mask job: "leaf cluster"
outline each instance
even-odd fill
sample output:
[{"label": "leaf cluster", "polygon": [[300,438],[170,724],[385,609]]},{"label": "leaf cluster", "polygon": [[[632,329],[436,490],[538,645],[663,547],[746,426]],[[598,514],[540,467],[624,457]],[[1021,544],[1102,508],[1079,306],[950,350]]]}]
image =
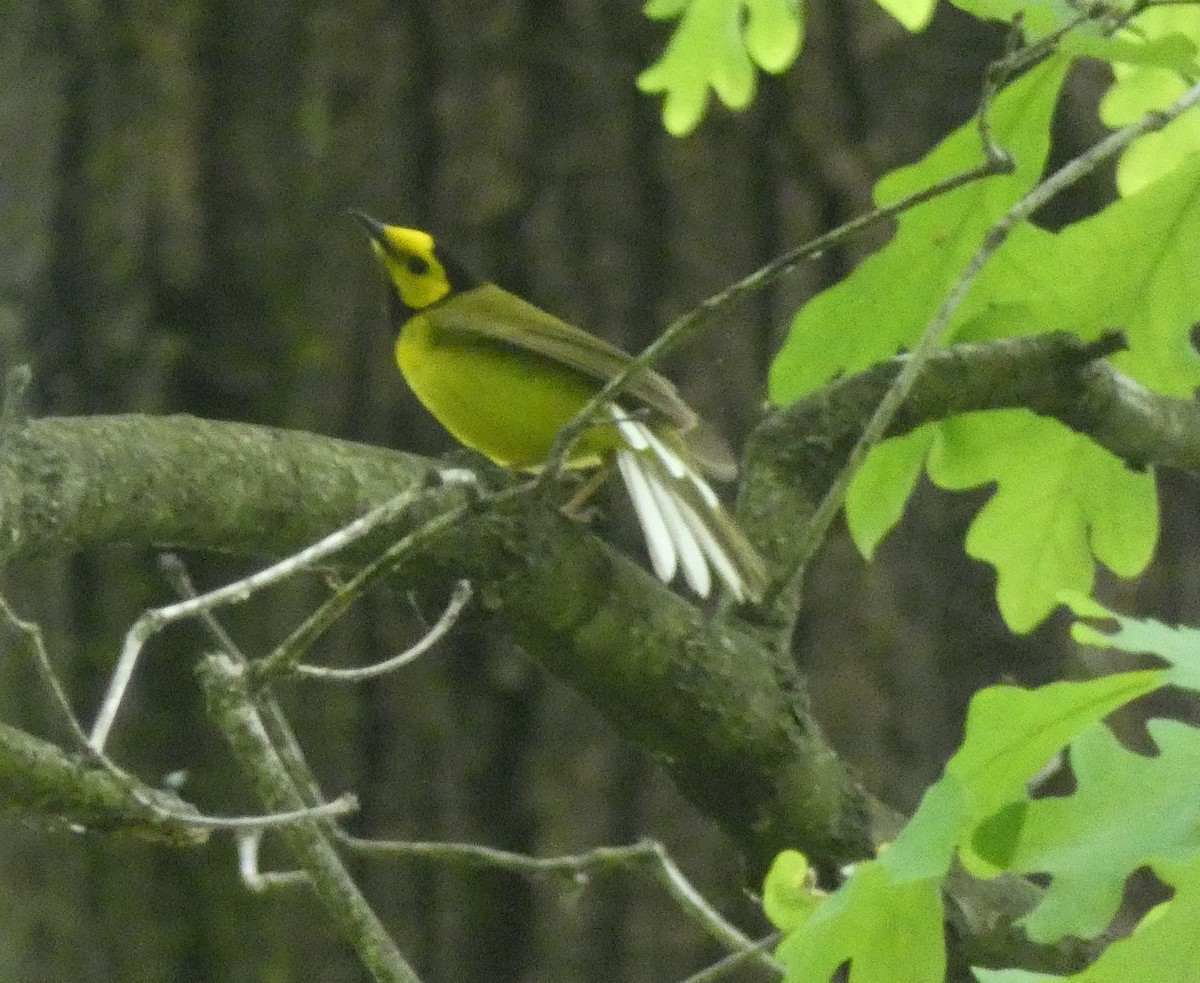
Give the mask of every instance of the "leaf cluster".
[{"label": "leaf cluster", "polygon": [[[1200,691],[1200,631],[1118,616],[1081,597],[1071,601],[1079,614],[1116,623],[1116,632],[1103,632],[1082,621],[1075,626],[1078,638],[1128,653],[1154,654],[1166,667],[1123,672],[1084,682],[1057,682],[1033,690],[1005,685],[983,689],[971,702],[964,741],[903,831],[877,858],[857,866],[838,891],[823,901],[795,877],[797,855],[781,854],[766,880],[767,914],[787,933],[777,952],[794,982],[823,980],[849,960],[851,981],[940,981],[946,972],[942,889],[956,859],[975,877],[992,878],[1005,874],[1045,875],[1050,885],[1021,922],[1032,941],[1052,945],[1070,937],[1089,940],[1103,937],[1117,914],[1129,876],[1148,867],[1174,894],[1148,913],[1129,936],[1114,942],[1087,968],[1066,978],[1083,983],[1115,983],[1132,979],[1179,980],[1194,978],[1194,927],[1200,899],[1200,793],[1193,778],[1200,763],[1200,730],[1169,719],[1151,719],[1146,727],[1156,752],[1142,755],[1123,744],[1101,721],[1116,709],[1165,686]],[[1075,785],[1069,795],[1043,795],[1036,791],[1048,765],[1058,768],[1065,753]],[[977,978],[988,983],[1060,978],[980,969]]]},{"label": "leaf cluster", "polygon": [[[898,522],[921,475],[947,490],[994,489],[966,536],[966,552],[996,568],[998,608],[1014,633],[1030,632],[1063,602],[1083,618],[1111,619],[1117,630],[1105,633],[1080,620],[1074,630],[1078,641],[1158,657],[1167,666],[1029,689],[1006,685],[984,689],[971,702],[964,742],[894,842],[852,870],[832,896],[817,889],[806,856],[786,850],[777,857],[764,885],[764,910],[785,935],[777,953],[791,981],[823,981],[847,965],[850,981],[941,981],[947,973],[944,890],[959,869],[977,878],[1040,875],[1049,885],[1020,922],[1031,941],[1053,947],[1071,939],[1110,943],[1093,963],[1066,978],[1012,968],[976,970],[989,983],[1067,978],[1090,981],[1195,979],[1194,931],[1200,896],[1200,798],[1195,789],[1200,731],[1172,719],[1151,719],[1145,727],[1155,753],[1141,754],[1123,744],[1103,722],[1114,711],[1165,686],[1197,690],[1198,633],[1113,615],[1089,599],[1099,564],[1125,578],[1140,575],[1152,558],[1159,530],[1156,475],[1143,461],[1118,457],[1063,421],[1012,408],[948,417],[874,446],[849,488],[844,506],[853,540],[867,558]],[[801,309],[771,370],[771,399],[784,407],[907,350],[951,342],[987,342],[1064,329],[1089,342],[1118,327],[1129,344],[1112,362],[1127,378],[1162,396],[1188,399],[1200,384],[1200,360],[1189,336],[1200,314],[1200,114],[1193,106],[1129,142],[1118,159],[1114,202],[1054,232],[1027,221],[1004,226],[1046,179],[1053,120],[1069,70],[1082,58],[1111,65],[1114,78],[1100,105],[1101,121],[1114,128],[1132,126],[1193,95],[1200,72],[1200,8],[1186,4],[1093,5],[962,0],[956,5],[979,18],[1019,22],[1027,45],[993,67],[980,112],[917,162],[883,177],[874,192],[881,209],[970,170],[984,156],[1010,159],[1009,171],[966,184],[904,210],[887,245]],[[675,67],[715,24],[716,5],[697,0],[655,10],[682,18],[666,55],[639,80],[646,91],[665,91],[664,120],[673,133],[696,126],[707,104],[707,84],[735,109],[752,95],[752,62],[772,70],[738,29],[708,36],[708,60],[692,56],[687,74]],[[1123,939],[1107,939],[1131,874],[1147,868],[1173,893]],[[931,3],[882,4],[911,30],[929,22]],[[1047,768],[1069,769],[1075,788],[1057,797],[1038,791]],[[740,16],[741,5],[723,7],[726,28]],[[1062,170],[1096,166],[1087,155]],[[966,284],[957,307],[946,300]],[[962,272],[983,263],[974,281]]]}]

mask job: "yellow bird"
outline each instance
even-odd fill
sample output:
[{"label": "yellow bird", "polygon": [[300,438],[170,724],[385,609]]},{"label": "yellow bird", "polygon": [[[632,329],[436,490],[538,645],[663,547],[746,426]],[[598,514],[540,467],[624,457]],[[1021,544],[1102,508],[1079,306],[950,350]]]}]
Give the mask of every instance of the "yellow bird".
[{"label": "yellow bird", "polygon": [[[494,284],[479,281],[438,248],[427,232],[385,224],[356,211],[352,213],[367,231],[389,286],[391,317],[396,332],[395,355],[399,368],[419,400],[457,440],[504,467],[533,472],[542,466],[559,431],[602,386],[629,365],[630,355],[534,306]],[[567,464],[577,469],[616,463],[635,509],[657,577],[669,583],[679,569],[695,594],[709,596],[714,572],[737,602],[760,601],[768,581],[763,561],[722,506],[701,472],[726,481],[736,476],[736,465],[727,447],[704,426],[666,378],[647,369],[633,376],[607,411],[611,421],[591,427],[577,440]]]}]

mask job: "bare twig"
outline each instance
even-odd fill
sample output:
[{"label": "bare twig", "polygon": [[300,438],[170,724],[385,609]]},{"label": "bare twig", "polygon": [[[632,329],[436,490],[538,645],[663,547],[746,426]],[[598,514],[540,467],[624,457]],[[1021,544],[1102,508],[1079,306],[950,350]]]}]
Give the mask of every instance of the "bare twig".
[{"label": "bare twig", "polygon": [[[320,807],[324,800],[317,779],[308,765],[298,741],[277,699],[268,687],[263,687],[258,694],[258,705],[273,744],[283,760],[293,780],[302,791],[305,801],[313,808]],[[182,599],[196,598],[198,594],[183,562],[176,554],[162,554],[159,567]],[[248,659],[210,610],[200,614],[200,621],[216,643],[218,650],[227,653],[236,660],[248,664]]]},{"label": "bare twig", "polygon": [[170,605],[145,611],[127,633],[117,665],[88,740],[89,746],[102,752],[133,673],[139,654],[149,638],[169,624],[205,613],[224,605],[244,602],[260,590],[310,568],[397,518],[417,500],[418,493],[407,490],[370,512],[296,554],[240,580],[205,594]]},{"label": "bare twig", "polygon": [[[401,857],[424,857],[447,863],[502,870],[530,878],[556,877],[565,879],[575,885],[584,885],[592,875],[616,869],[647,869],[685,913],[699,923],[713,938],[735,951],[753,949],[756,944],[715,910],[686,878],[660,843],[647,839],[622,847],[600,847],[578,854],[540,858],[473,844],[432,842],[382,841],[343,836],[342,841],[349,848],[363,852]],[[778,969],[778,964],[767,955],[761,953],[761,960]]]},{"label": "bare twig", "polygon": [[263,872],[259,870],[258,860],[263,830],[253,830],[241,834],[237,837],[239,874],[247,888],[256,893],[261,893],[271,888],[282,887],[291,887],[311,884],[310,877],[302,871]]},{"label": "bare twig", "polygon": [[[5,597],[0,594],[0,609],[6,619],[25,639],[34,655],[41,677],[46,684],[68,727],[82,748],[89,748],[87,732],[76,714],[52,664],[39,625],[21,618],[12,608]],[[116,776],[132,780],[132,776],[127,775],[113,762],[105,757],[102,751],[93,751],[94,758]]]},{"label": "bare twig", "polygon": [[446,635],[457,622],[466,605],[474,594],[469,581],[459,580],[447,605],[439,619],[418,642],[399,653],[373,665],[351,669],[341,669],[302,664],[296,665],[295,670],[299,676],[333,682],[354,683],[373,679],[409,664],[425,653]]},{"label": "bare twig", "polygon": [[1015,163],[1010,153],[995,140],[991,126],[991,110],[995,99],[1002,87],[1012,76],[1015,70],[1009,66],[1019,49],[1022,33],[1023,14],[1018,14],[1014,19],[1006,39],[1004,56],[989,65],[985,75],[978,107],[976,112],[977,126],[985,158],[1010,173],[1015,167]]},{"label": "bare twig", "polygon": [[359,804],[357,797],[351,793],[347,793],[334,800],[314,805],[306,805],[296,809],[259,815],[232,817],[198,816],[191,822],[198,827],[236,831],[269,829],[293,824],[301,820],[316,819],[330,819],[345,816],[357,811]]},{"label": "bare twig", "polygon": [[[750,947],[732,953],[708,967],[685,979],[680,983],[713,983],[740,967],[752,958],[768,950],[781,940],[781,933],[775,932],[757,941]],[[781,975],[785,968],[777,963],[770,967]]]},{"label": "bare twig", "polygon": [[[196,588],[181,557],[177,553],[166,552],[158,557],[160,571],[182,600],[193,600],[199,597],[200,592]],[[245,655],[211,610],[202,610],[198,616],[198,620],[216,643],[219,649],[232,655],[245,659]]]},{"label": "bare twig", "polygon": [[[441,514],[396,542],[373,561],[361,568],[269,655],[255,666],[254,674],[257,682],[263,683],[289,671],[298,663],[301,656],[323,633],[329,629],[370,586],[388,575],[420,544],[428,541],[459,522],[468,514],[471,506],[460,506]],[[481,503],[494,503],[521,493],[523,488],[513,488],[499,494],[480,498]]]}]

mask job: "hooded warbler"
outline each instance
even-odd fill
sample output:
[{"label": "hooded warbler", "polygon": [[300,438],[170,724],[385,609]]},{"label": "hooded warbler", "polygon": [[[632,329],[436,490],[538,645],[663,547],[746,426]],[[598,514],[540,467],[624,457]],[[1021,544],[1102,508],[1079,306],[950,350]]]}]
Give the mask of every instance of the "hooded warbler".
[{"label": "hooded warbler", "polygon": [[[501,288],[471,276],[425,232],[382,223],[359,212],[351,212],[366,229],[387,281],[397,364],[418,399],[457,440],[504,467],[534,472],[543,464],[560,429],[576,415],[596,391],[629,363],[631,356],[600,339],[566,323]],[[726,445],[703,425],[668,380],[647,369],[631,377],[608,413],[612,421],[591,426],[576,442],[567,464],[578,469],[617,464],[639,520],[656,575],[669,583],[679,568],[695,594],[709,596],[714,571],[737,602],[759,601],[767,585],[764,562],[723,508],[701,472],[726,481],[736,476],[736,464]]]}]

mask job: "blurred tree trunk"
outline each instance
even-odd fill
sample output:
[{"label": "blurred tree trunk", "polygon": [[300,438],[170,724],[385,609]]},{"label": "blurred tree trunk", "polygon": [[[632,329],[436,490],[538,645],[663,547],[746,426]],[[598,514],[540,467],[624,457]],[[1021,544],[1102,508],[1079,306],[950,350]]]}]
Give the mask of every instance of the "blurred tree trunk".
[{"label": "blurred tree trunk", "polygon": [[[646,343],[675,315],[792,245],[868,207],[873,179],[918,155],[973,111],[983,71],[1000,38],[945,8],[928,34],[912,39],[872,6],[840,0],[812,9],[802,64],[784,79],[765,79],[749,113],[717,112],[687,141],[669,139],[633,81],[666,37],[631,4],[576,0],[235,3],[102,4],[8,0],[0,68],[0,191],[4,204],[0,350],[5,364],[32,363],[38,415],[103,411],[184,412],[308,429],[435,454],[450,445],[405,389],[392,363],[381,288],[360,234],[340,213],[350,205],[454,239],[466,263],[543,306],[633,349]],[[656,835],[718,905],[757,929],[732,850],[636,752],[617,743],[589,708],[503,640],[471,627],[404,675],[342,691],[306,684],[285,695],[330,794],[353,788],[364,804],[353,825],[362,835],[466,840],[546,855]],[[954,742],[969,691],[1007,671],[1038,679],[1055,673],[1065,643],[1053,626],[1030,643],[1007,636],[993,610],[990,573],[964,559],[961,540],[971,503],[926,494],[877,564],[868,568],[837,538],[813,573],[799,652],[835,738],[886,798],[910,806]],[[253,897],[238,884],[227,840],[190,856],[5,824],[0,827],[0,977],[25,980],[362,980],[364,971],[334,939],[305,892]],[[358,871],[385,919],[428,981],[676,979],[702,966],[716,951],[645,881],[617,878],[588,886],[577,899],[508,876],[452,874],[427,864],[367,862]],[[7,590],[25,616],[39,619],[80,708],[94,708],[125,628],[144,606],[171,598],[148,555],[49,558],[38,570],[9,570]],[[253,808],[201,714],[187,653],[207,644],[197,633],[179,630],[149,656],[116,735],[115,754],[149,780],[187,768],[185,794],[219,812]],[[738,440],[753,422],[770,356],[794,306],[857,261],[880,237],[812,264],[714,326],[668,367],[698,407]],[[329,660],[368,662],[400,648],[433,613],[386,595],[355,613],[324,648]],[[229,627],[252,656],[280,638],[322,594],[307,583],[230,617]],[[31,667],[6,658],[0,680],[2,719],[61,737]],[[204,586],[245,571],[223,560],[197,556],[191,569]]]}]

